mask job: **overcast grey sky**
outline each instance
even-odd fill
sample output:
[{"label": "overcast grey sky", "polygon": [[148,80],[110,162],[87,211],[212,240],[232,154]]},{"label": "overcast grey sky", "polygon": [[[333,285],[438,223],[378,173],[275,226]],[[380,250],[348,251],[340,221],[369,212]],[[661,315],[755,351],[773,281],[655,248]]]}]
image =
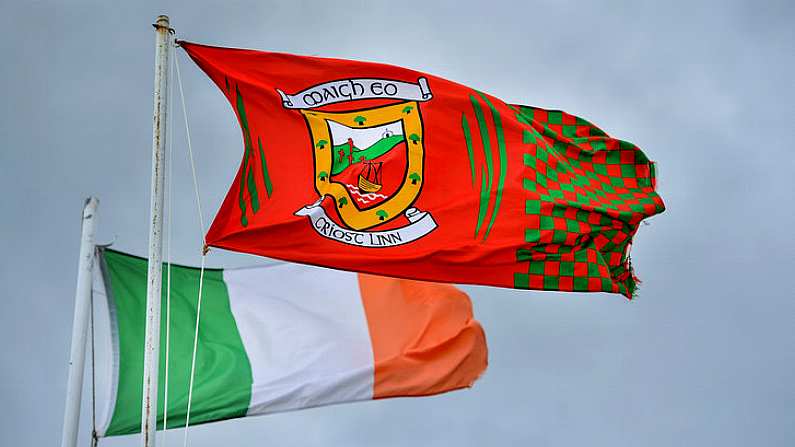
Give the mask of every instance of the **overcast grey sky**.
[{"label": "overcast grey sky", "polygon": [[[340,446],[401,445],[795,446],[795,251],[793,89],[795,10],[789,1],[581,2],[551,1],[497,2],[228,2],[38,2],[4,2],[0,8],[0,79],[4,88],[0,120],[1,284],[0,338],[5,341],[0,368],[0,444],[6,446],[57,446],[61,429],[83,198],[93,193],[100,198],[98,240],[139,255],[147,251],[154,34],[150,24],[159,13],[169,13],[180,38],[206,43],[386,62],[426,71],[487,91],[507,101],[561,109],[589,119],[613,135],[635,142],[660,166],[659,189],[669,209],[639,231],[632,255],[642,283],[637,302],[605,294],[557,294],[468,287],[490,345],[490,369],[473,389],[437,397],[361,403],[206,425],[192,429],[192,445]],[[239,128],[225,99],[200,71],[180,53],[206,222],[213,217],[239,164],[242,146]],[[199,232],[178,113],[173,130],[177,148],[175,163],[174,261],[197,264]],[[214,251],[207,261],[216,266],[254,265],[258,258]],[[137,437],[102,440],[108,447],[138,446]],[[82,441],[87,440],[88,413],[84,411]]]}]

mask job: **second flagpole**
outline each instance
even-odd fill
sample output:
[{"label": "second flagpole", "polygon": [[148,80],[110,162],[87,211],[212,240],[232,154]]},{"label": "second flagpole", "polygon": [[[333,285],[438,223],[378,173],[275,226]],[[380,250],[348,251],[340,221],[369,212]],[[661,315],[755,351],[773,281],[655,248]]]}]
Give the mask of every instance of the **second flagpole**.
[{"label": "second flagpole", "polygon": [[86,337],[88,322],[91,317],[91,296],[92,276],[94,256],[94,238],[97,206],[99,201],[93,197],[89,197],[85,203],[82,215],[82,231],[78,269],[77,285],[75,297],[75,305],[69,362],[66,401],[61,447],[75,447],[77,443],[81,402],[81,395],[83,384],[83,376],[85,365]]}]

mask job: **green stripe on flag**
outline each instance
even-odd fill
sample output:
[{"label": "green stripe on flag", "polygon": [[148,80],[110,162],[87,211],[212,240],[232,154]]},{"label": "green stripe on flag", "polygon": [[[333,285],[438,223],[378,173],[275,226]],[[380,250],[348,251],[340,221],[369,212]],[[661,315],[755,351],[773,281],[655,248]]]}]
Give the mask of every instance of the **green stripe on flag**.
[{"label": "green stripe on flag", "polygon": [[267,196],[270,197],[272,193],[272,185],[267,166],[264,152],[263,147],[261,142],[261,138],[258,137],[259,152],[260,156],[263,175],[264,182],[266,189]]},{"label": "green stripe on flag", "polygon": [[470,163],[472,181],[472,185],[474,186],[476,177],[475,170],[475,164],[471,133],[469,125],[465,114],[462,113],[462,128],[464,135],[465,140]]},{"label": "green stripe on flag", "polygon": [[489,193],[487,189],[487,179],[486,175],[481,175],[481,181],[480,198],[478,214],[478,221],[475,232],[474,236],[476,239],[481,225],[484,220],[487,211],[487,207],[489,199]]},{"label": "green stripe on flag", "polygon": [[486,215],[491,194],[493,175],[493,165],[490,142],[484,114],[481,106],[475,97],[470,94],[470,99],[477,121],[482,142],[487,171],[483,176],[485,189],[481,191],[481,198],[479,208],[478,218],[476,226],[475,235],[478,234],[482,225]]},{"label": "green stripe on flag", "polygon": [[254,157],[253,153],[254,149],[243,98],[238,87],[236,87],[236,108],[239,116],[244,137],[244,155],[240,182],[239,201],[239,205],[241,209],[241,225],[247,226],[248,222],[246,215],[246,205],[244,193],[244,185],[247,186],[253,214],[259,210],[259,202],[258,193],[253,171],[253,165],[250,166],[249,161]]},{"label": "green stripe on flag", "polygon": [[[205,269],[201,320],[196,361],[196,371],[191,408],[191,425],[245,416],[251,400],[252,370],[232,312],[227,290],[221,269]],[[101,263],[114,334],[114,366],[118,375],[115,405],[105,436],[140,433],[147,273],[147,260],[107,249],[103,249]],[[168,420],[169,428],[184,426],[185,422],[198,293],[199,269],[172,265],[171,270],[171,313]],[[162,428],[165,384],[165,312],[163,312],[160,335],[161,343],[159,367],[158,428]],[[162,291],[162,309],[166,308],[166,286]],[[167,274],[164,266],[163,279]]]},{"label": "green stripe on flag", "polygon": [[501,202],[507,171],[507,153],[503,127],[501,117],[499,112],[488,98],[482,92],[477,92],[490,108],[495,126],[500,162],[498,183],[496,192],[496,196],[494,209],[483,239],[485,241],[488,236],[498,214]]},{"label": "green stripe on flag", "polygon": [[248,169],[248,173],[246,177],[248,189],[250,193],[252,212],[256,213],[260,208],[257,190],[254,171],[253,165],[250,165]]}]

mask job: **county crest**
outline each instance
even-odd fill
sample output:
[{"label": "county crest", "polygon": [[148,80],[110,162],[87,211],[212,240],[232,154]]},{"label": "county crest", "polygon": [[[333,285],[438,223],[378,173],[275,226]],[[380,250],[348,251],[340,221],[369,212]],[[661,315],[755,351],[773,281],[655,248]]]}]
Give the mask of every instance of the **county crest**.
[{"label": "county crest", "polygon": [[[437,227],[430,213],[420,211],[412,206],[419,197],[425,180],[424,157],[426,151],[420,103],[433,98],[425,78],[420,78],[416,84],[384,79],[352,79],[328,82],[292,95],[279,91],[286,108],[299,109],[306,122],[314,161],[313,183],[319,199],[297,211],[296,215],[308,217],[313,227],[321,236],[343,243],[365,247],[385,247],[405,244],[421,238]],[[387,105],[365,108],[354,108],[356,99],[391,99]],[[336,213],[328,213],[323,204],[325,198],[332,199]],[[334,111],[324,110],[325,105],[351,102],[351,108],[336,106]]]}]

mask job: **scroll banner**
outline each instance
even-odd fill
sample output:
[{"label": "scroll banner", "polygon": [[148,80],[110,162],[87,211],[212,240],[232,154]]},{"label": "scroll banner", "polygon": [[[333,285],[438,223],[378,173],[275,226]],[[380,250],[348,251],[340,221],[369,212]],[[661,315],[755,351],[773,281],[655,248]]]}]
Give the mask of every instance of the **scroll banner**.
[{"label": "scroll banner", "polygon": [[404,227],[382,231],[366,232],[353,230],[341,227],[328,217],[324,208],[320,206],[321,200],[311,205],[305,206],[294,213],[298,216],[306,216],[310,219],[313,229],[320,235],[326,238],[354,246],[378,248],[379,247],[391,247],[405,244],[421,238],[435,229],[437,225],[430,213],[420,211],[415,208],[408,208],[404,214],[410,223]]},{"label": "scroll banner", "polygon": [[334,103],[364,99],[398,99],[416,101],[426,101],[431,99],[432,95],[426,78],[420,77],[416,83],[377,78],[363,78],[336,80],[311,87],[295,94],[287,94],[280,89],[276,89],[280,95],[285,108],[296,109],[307,109],[319,107]]}]

